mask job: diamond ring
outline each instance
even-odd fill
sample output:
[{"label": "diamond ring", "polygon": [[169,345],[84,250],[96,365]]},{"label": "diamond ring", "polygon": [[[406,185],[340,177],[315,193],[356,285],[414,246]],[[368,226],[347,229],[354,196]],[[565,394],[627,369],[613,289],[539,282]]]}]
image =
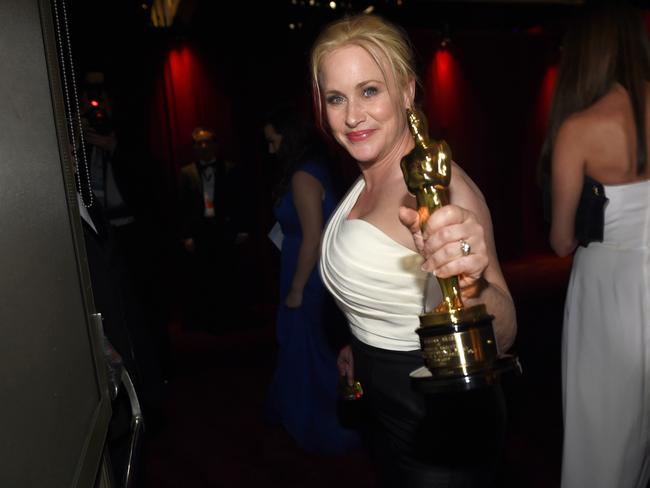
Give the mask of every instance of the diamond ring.
[{"label": "diamond ring", "polygon": [[463,239],[462,238],[459,242],[462,255],[465,256],[469,255],[471,250],[471,247],[469,243]]}]

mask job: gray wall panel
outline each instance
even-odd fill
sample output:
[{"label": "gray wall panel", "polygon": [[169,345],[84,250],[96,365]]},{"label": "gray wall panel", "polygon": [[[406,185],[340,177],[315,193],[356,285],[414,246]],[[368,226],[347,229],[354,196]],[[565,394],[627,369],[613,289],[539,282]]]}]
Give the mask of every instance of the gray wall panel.
[{"label": "gray wall panel", "polygon": [[[105,388],[95,362],[96,345],[89,331],[92,306],[88,294],[87,275],[74,196],[70,166],[62,163],[59,153],[59,138],[63,138],[60,93],[51,92],[50,74],[56,83],[56,67],[48,69],[38,1],[34,0],[0,1],[0,19],[4,20],[0,34],[0,486],[23,487],[72,487],[81,473],[87,479],[89,468],[83,464],[96,462],[97,441],[105,434],[106,412]],[[47,16],[48,4],[42,3],[43,13]]]}]

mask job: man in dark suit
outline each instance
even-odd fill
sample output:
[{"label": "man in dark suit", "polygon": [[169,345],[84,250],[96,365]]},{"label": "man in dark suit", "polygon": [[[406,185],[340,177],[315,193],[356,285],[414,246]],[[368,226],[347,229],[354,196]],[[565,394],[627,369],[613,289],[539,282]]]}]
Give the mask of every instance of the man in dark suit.
[{"label": "man in dark suit", "polygon": [[180,237],[187,258],[185,290],[188,294],[185,301],[184,326],[191,328],[197,328],[212,331],[222,330],[230,326],[241,300],[236,283],[236,246],[246,239],[244,213],[244,206],[241,202],[243,190],[240,185],[236,166],[222,158],[215,133],[210,129],[199,127],[192,132],[192,139],[196,160],[181,169],[179,189],[179,203],[181,216]]}]

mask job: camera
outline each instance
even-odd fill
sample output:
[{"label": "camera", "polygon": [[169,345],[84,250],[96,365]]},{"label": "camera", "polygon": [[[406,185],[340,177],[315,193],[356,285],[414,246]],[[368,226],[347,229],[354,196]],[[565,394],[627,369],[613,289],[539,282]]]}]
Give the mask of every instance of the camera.
[{"label": "camera", "polygon": [[106,102],[105,98],[106,94],[103,84],[90,84],[84,87],[85,97],[87,101],[88,107],[83,115],[87,120],[89,124],[98,134],[107,135],[112,131],[112,124],[106,106]]},{"label": "camera", "polygon": [[90,108],[84,113],[84,117],[88,120],[89,125],[99,134],[104,135],[108,135],[112,129],[112,125],[107,111],[100,104],[99,100],[91,99],[90,104]]}]

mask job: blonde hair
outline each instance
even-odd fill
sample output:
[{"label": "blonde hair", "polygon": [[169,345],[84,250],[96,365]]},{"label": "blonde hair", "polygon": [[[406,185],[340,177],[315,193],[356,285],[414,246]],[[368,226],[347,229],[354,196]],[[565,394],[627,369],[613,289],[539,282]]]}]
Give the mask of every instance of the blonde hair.
[{"label": "blonde hair", "polygon": [[332,23],[325,27],[316,40],[312,48],[310,60],[314,107],[318,120],[323,128],[323,114],[319,75],[322,61],[328,54],[341,47],[353,45],[361,47],[370,55],[382,72],[387,82],[389,78],[385,71],[385,67],[389,68],[390,73],[398,88],[406,87],[411,80],[419,84],[415,69],[415,63],[413,49],[407,36],[401,28],[376,15],[359,14],[351,17],[346,17]]}]

